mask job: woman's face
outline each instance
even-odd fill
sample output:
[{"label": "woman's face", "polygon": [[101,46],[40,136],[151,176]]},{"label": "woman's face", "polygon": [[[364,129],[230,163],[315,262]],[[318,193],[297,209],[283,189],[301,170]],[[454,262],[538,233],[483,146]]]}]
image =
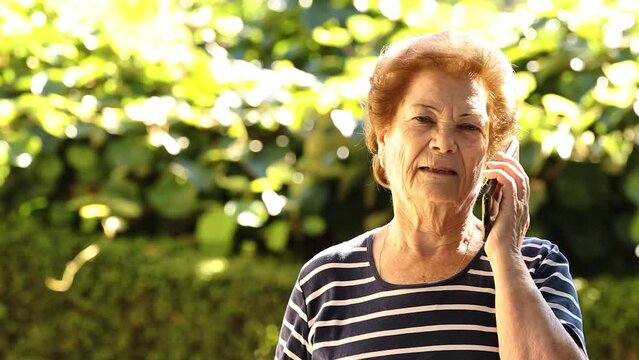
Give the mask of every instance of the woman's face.
[{"label": "woman's face", "polygon": [[386,133],[379,136],[380,156],[394,197],[398,195],[416,205],[425,202],[452,202],[459,206],[473,202],[479,190],[479,183],[487,154],[489,121],[487,113],[487,97],[485,89],[480,82],[436,70],[423,70],[416,75],[399,105],[390,129]]}]

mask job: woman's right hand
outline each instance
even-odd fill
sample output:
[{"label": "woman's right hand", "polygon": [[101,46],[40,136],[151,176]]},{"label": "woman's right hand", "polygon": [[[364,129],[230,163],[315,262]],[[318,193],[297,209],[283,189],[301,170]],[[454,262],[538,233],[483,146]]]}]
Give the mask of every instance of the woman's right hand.
[{"label": "woman's right hand", "polygon": [[493,179],[498,182],[494,194],[501,194],[495,197],[494,202],[497,213],[490,233],[486,241],[485,250],[492,264],[496,257],[511,256],[520,257],[521,244],[530,224],[529,205],[530,189],[528,176],[520,163],[514,158],[502,152],[498,152],[496,160],[488,162],[484,175],[489,180]]}]

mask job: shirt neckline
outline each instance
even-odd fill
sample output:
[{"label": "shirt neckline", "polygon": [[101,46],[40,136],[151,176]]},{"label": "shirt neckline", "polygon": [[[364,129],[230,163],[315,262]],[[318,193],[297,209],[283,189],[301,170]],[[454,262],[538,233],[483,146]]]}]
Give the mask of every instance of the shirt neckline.
[{"label": "shirt neckline", "polygon": [[377,269],[372,250],[373,238],[378,231],[371,232],[365,239],[366,250],[370,269],[376,281],[383,286],[396,289],[401,288],[417,288],[444,285],[454,282],[467,274],[469,270],[475,266],[478,261],[480,261],[481,256],[485,255],[484,248],[484,243],[470,262],[458,272],[447,278],[435,281],[429,282],[406,284],[397,284],[388,282],[382,278]]}]

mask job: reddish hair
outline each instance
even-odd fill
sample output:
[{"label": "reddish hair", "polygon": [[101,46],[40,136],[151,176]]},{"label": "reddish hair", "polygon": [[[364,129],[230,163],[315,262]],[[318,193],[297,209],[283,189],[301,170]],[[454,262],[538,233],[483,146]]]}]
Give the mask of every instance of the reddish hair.
[{"label": "reddish hair", "polygon": [[516,133],[516,110],[514,90],[514,73],[511,63],[499,49],[481,37],[467,33],[452,31],[444,31],[428,35],[419,36],[400,41],[384,49],[379,58],[370,82],[370,87],[366,108],[367,116],[364,126],[366,145],[373,155],[372,167],[375,180],[384,187],[388,187],[388,182],[378,156],[377,134],[386,132],[391,126],[400,102],[403,98],[415,74],[425,69],[435,69],[480,81],[487,93],[487,113],[489,117],[489,139],[488,154],[491,158],[497,151],[505,148],[509,139]]}]

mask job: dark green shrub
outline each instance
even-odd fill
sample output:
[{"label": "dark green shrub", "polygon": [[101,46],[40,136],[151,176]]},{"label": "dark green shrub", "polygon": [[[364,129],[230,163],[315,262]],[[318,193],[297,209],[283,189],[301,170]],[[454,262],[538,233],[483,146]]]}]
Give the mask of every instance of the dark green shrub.
[{"label": "dark green shrub", "polygon": [[[276,260],[243,256],[227,260],[208,258],[188,242],[171,239],[119,239],[104,245],[101,253],[79,271],[70,290],[63,293],[54,292],[45,287],[44,279],[48,276],[60,277],[66,263],[91,242],[100,240],[86,235],[80,236],[64,229],[40,229],[35,222],[26,221],[19,224],[0,223],[0,359],[272,359],[281,319],[299,264],[283,263]],[[639,277],[620,279],[602,277],[591,280],[578,280],[587,342],[591,359],[624,360],[639,359]]]},{"label": "dark green shrub", "polygon": [[635,277],[623,279],[617,279],[609,277],[601,277],[588,281],[584,281],[579,292],[583,315],[587,345],[592,359],[635,360],[639,359],[639,277]]},{"label": "dark green shrub", "polygon": [[285,305],[299,266],[264,259],[238,258],[229,261],[208,259],[188,246],[175,240],[151,241],[119,239],[107,245],[94,261],[86,264],[78,273],[70,290],[63,293],[54,292],[45,287],[45,275],[60,278],[65,263],[90,242],[64,230],[34,231],[7,231],[6,226],[1,226],[3,237],[0,243],[0,326],[0,358],[9,359],[271,359]]}]

